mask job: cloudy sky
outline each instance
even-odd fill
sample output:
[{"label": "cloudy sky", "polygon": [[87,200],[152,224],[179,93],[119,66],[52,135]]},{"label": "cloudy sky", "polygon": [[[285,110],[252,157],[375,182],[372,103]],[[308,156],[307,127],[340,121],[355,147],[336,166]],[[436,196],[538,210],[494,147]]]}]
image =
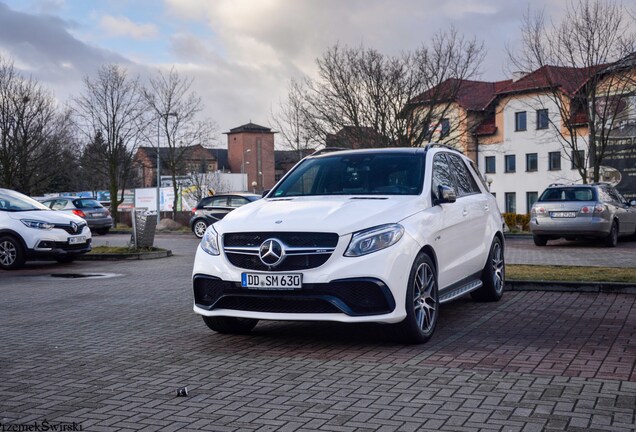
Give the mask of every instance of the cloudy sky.
[{"label": "cloudy sky", "polygon": [[[35,77],[52,90],[61,104],[80,91],[82,78],[93,74],[103,63],[119,63],[143,77],[159,69],[177,68],[179,72],[193,77],[206,106],[205,115],[218,123],[220,133],[250,121],[268,126],[271,112],[284,97],[289,79],[315,74],[315,59],[334,43],[375,48],[387,54],[395,54],[416,48],[430,39],[432,35],[453,25],[464,34],[484,41],[488,53],[483,68],[482,80],[493,80],[506,78],[506,45],[513,46],[519,35],[519,23],[530,2],[521,0],[164,0],[0,0],[0,56],[12,59],[16,67],[26,74]],[[560,0],[532,0],[532,8],[544,8],[551,17],[558,19],[566,2]],[[225,139],[219,134],[219,145]]]}]

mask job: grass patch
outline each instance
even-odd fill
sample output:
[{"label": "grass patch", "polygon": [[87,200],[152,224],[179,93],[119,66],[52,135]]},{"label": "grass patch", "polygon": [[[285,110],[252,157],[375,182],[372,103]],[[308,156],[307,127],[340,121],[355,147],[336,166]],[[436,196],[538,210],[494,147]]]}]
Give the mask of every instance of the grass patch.
[{"label": "grass patch", "polygon": [[594,267],[572,266],[519,265],[507,264],[506,267],[506,278],[513,280],[530,280],[561,281],[584,282],[619,282],[636,283],[636,269],[630,268]]},{"label": "grass patch", "polygon": [[92,249],[88,254],[116,254],[137,253],[152,252],[167,251],[164,249],[155,247],[147,248],[138,248],[130,247],[122,246],[124,247],[108,246],[97,246]]}]

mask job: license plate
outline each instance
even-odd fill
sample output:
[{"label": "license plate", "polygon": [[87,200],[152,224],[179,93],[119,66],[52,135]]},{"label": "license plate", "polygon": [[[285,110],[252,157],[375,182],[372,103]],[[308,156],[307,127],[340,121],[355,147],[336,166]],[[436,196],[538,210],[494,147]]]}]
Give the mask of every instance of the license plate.
[{"label": "license plate", "polygon": [[81,236],[77,237],[70,237],[68,240],[69,244],[77,244],[86,243],[86,237],[84,236]]},{"label": "license plate", "polygon": [[297,273],[293,274],[249,273],[242,273],[241,282],[241,286],[245,288],[252,289],[291,290],[302,288],[302,274]]},{"label": "license plate", "polygon": [[551,217],[556,218],[572,218],[576,217],[576,212],[564,211],[560,211],[558,212],[553,212],[551,213]]},{"label": "license plate", "polygon": [[103,217],[104,215],[104,213],[99,213],[100,212],[96,213],[91,213],[91,216],[94,217]]}]

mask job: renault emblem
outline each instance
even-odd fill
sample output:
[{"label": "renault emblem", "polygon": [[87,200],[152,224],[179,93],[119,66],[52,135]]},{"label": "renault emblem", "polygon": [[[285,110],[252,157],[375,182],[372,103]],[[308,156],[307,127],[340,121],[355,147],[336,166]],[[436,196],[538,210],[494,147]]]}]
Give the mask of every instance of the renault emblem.
[{"label": "renault emblem", "polygon": [[282,244],[279,240],[275,239],[269,239],[264,241],[261,245],[259,249],[259,256],[262,263],[269,267],[274,267],[281,263],[285,257],[284,249]]},{"label": "renault emblem", "polygon": [[70,224],[72,229],[74,233],[77,233],[78,231],[78,226],[75,222],[71,222]]}]

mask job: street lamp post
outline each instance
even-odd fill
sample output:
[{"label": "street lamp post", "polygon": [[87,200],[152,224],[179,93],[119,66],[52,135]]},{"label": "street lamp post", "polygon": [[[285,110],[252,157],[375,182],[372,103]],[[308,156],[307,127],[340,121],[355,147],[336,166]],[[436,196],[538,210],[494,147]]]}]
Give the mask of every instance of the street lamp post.
[{"label": "street lamp post", "polygon": [[[247,190],[247,181],[244,176],[245,172],[245,163],[246,165],[245,158],[245,154],[246,154],[252,151],[249,148],[244,151],[243,151],[242,155],[241,174],[243,175],[242,180],[244,188],[242,189]],[[249,164],[249,162],[246,163]]]},{"label": "street lamp post", "polygon": [[177,117],[177,113],[171,112],[167,112],[159,115],[157,119],[157,173],[156,196],[157,222],[157,225],[160,221],[160,190],[161,186],[160,163],[160,122],[162,118],[167,118],[171,116]]}]

